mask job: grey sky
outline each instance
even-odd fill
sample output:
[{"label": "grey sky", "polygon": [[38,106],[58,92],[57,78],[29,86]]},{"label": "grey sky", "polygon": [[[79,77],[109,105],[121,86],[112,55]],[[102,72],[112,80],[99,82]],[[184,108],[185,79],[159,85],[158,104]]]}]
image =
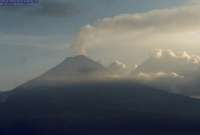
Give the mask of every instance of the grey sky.
[{"label": "grey sky", "polygon": [[[27,7],[0,7],[0,78],[0,90],[4,90],[13,88],[22,83],[37,76],[62,61],[66,57],[71,56],[71,50],[68,48],[72,39],[82,26],[95,23],[98,20],[103,18],[117,15],[127,13],[127,14],[145,12],[155,9],[175,7],[186,2],[188,0],[55,0],[39,0],[41,4]],[[102,59],[101,52],[94,52],[90,53],[94,58],[100,60]]]}]

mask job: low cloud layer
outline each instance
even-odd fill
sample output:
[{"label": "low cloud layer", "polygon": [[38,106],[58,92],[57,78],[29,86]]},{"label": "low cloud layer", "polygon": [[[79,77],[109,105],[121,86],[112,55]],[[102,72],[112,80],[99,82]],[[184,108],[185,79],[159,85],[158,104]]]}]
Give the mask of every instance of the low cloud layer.
[{"label": "low cloud layer", "polygon": [[200,75],[200,60],[198,55],[193,55],[185,51],[181,52],[178,52],[170,50],[156,49],[150,56],[147,60],[138,66],[132,73],[133,78],[146,83],[154,87],[181,94],[190,95],[199,94],[199,82],[198,82]]},{"label": "low cloud layer", "polygon": [[173,72],[177,73],[181,75],[187,75],[199,71],[200,67],[200,56],[196,55],[192,55],[186,52],[187,51],[179,52],[174,51],[167,49],[169,50],[156,49],[150,56],[150,57],[138,67],[135,72],[137,73],[142,72],[146,73],[165,72]]},{"label": "low cloud layer", "polygon": [[196,55],[191,55],[185,51],[181,52],[175,52],[169,49],[168,50],[156,49],[154,53],[153,52],[153,57],[157,58],[158,59],[166,58],[171,59],[178,60],[176,61],[181,61],[194,64],[200,64],[200,56]]},{"label": "low cloud layer", "polygon": [[[74,40],[72,44],[72,48],[82,54],[88,52],[90,53],[91,50],[99,50],[104,51],[105,55],[114,55],[114,57],[122,56],[128,58],[132,56],[139,58],[142,52],[143,56],[143,60],[147,56],[150,51],[156,48],[169,49],[182,50],[186,50],[190,52],[200,53],[195,50],[200,49],[199,45],[200,17],[200,3],[190,4],[176,8],[166,9],[153,10],[145,13],[131,14],[124,14],[100,20],[93,25],[89,25],[82,27],[76,38]],[[115,50],[115,53],[112,51]]]},{"label": "low cloud layer", "polygon": [[183,76],[182,76],[174,72],[167,73],[165,72],[148,73],[145,73],[142,72],[138,73],[135,77],[136,79],[141,80],[151,80],[166,79],[182,79],[185,77]]}]

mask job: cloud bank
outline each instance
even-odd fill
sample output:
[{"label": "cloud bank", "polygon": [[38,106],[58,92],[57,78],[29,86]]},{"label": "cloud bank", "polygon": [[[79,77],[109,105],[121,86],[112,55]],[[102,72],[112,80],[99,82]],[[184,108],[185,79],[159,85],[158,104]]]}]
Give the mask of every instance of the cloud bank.
[{"label": "cloud bank", "polygon": [[134,72],[137,73],[142,72],[146,73],[165,72],[174,72],[181,75],[185,76],[186,75],[188,76],[189,74],[198,72],[200,68],[200,56],[196,55],[192,55],[186,52],[187,51],[179,52],[178,52],[170,50],[156,49],[150,56],[150,57],[141,64],[138,67]]},{"label": "cloud bank", "polygon": [[179,61],[181,61],[194,64],[200,64],[200,56],[196,55],[191,55],[185,51],[181,52],[175,52],[169,49],[168,50],[156,49],[152,55],[155,58],[160,59],[164,58],[173,59]]},{"label": "cloud bank", "polygon": [[199,94],[199,82],[198,82],[200,75],[200,60],[198,55],[190,55],[192,54],[185,52],[187,51],[179,52],[178,52],[170,50],[156,49],[148,59],[137,67],[132,73],[132,77],[138,80],[146,83],[151,86],[166,90],[172,92],[178,93],[181,94],[190,95]]},{"label": "cloud bank", "polygon": [[[82,27],[80,31],[72,43],[72,48],[82,54],[90,51],[91,50],[107,50],[103,53],[108,53],[105,55],[111,55],[128,57],[129,56],[135,56],[140,57],[142,51],[145,57],[151,50],[157,48],[167,49],[186,50],[191,52],[200,53],[195,50],[200,49],[198,45],[200,43],[199,39],[200,23],[200,3],[190,4],[184,6],[168,9],[162,9],[149,11],[149,12],[133,14],[124,14],[112,17],[102,19],[98,21],[93,25],[89,25]],[[113,54],[113,49],[115,51]]]},{"label": "cloud bank", "polygon": [[165,72],[148,73],[145,73],[142,72],[138,73],[135,77],[136,79],[141,80],[151,80],[166,79],[182,79],[185,77],[183,76],[182,76],[174,72],[167,73]]}]

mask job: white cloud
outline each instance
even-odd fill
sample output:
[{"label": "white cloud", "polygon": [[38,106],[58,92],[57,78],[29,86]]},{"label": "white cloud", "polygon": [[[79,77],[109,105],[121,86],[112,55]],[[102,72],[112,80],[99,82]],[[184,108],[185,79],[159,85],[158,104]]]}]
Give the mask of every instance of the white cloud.
[{"label": "white cloud", "polygon": [[161,49],[156,49],[146,61],[139,65],[137,69],[133,72],[134,74],[142,72],[147,73],[168,72],[166,73],[173,72],[177,73],[181,75],[187,76],[187,77],[195,74],[199,72],[200,66],[200,56],[190,54],[185,51],[181,52],[173,51],[169,49],[165,50]]},{"label": "white cloud", "polygon": [[[196,4],[190,4],[180,7],[169,9],[162,9],[150,11],[145,13],[129,14],[125,14],[103,19],[99,21],[93,25],[88,25],[82,28],[72,44],[73,48],[84,53],[88,50],[100,50],[104,54],[99,57],[105,57],[108,55],[115,55],[114,58],[125,57],[131,59],[144,59],[144,58],[150,50],[157,48],[161,48],[168,49],[166,48],[174,49],[191,51],[195,51],[200,49],[198,45],[200,43],[199,39],[200,31],[200,4],[194,3]],[[143,58],[139,57],[143,55]],[[129,57],[132,56],[132,58]]]},{"label": "white cloud", "polygon": [[117,69],[126,69],[127,68],[126,64],[123,63],[117,60],[115,61],[110,65],[111,69],[114,69],[112,68]]},{"label": "white cloud", "polygon": [[170,72],[170,73],[163,72],[149,73],[139,72],[141,73],[138,73],[135,77],[136,79],[141,80],[156,80],[165,78],[168,79],[182,79],[185,77],[183,76],[182,76],[174,72]]},{"label": "white cloud", "polygon": [[[191,55],[185,51],[181,52],[175,52],[169,49],[165,50],[161,49],[155,49],[155,50],[152,55],[154,58],[161,59],[165,58],[172,59],[177,60],[175,61],[179,61],[195,64],[200,64],[200,56],[196,55]],[[178,65],[178,62],[177,63]]]},{"label": "white cloud", "polygon": [[111,72],[111,78],[119,78],[126,77],[129,73],[130,75],[131,69],[131,68],[125,64],[117,60],[115,61],[108,66],[107,68],[109,72],[110,74]]}]

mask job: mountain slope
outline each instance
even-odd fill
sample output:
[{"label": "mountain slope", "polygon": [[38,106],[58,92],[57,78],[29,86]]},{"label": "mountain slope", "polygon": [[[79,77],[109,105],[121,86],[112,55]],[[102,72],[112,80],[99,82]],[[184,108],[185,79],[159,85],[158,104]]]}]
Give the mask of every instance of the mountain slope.
[{"label": "mountain slope", "polygon": [[1,121],[0,123],[0,127],[4,127],[4,132],[10,133],[16,131],[20,132],[25,131],[30,135],[35,133],[40,134],[57,134],[61,135],[68,134],[107,134],[107,131],[111,133],[120,134],[124,133],[125,134],[139,132],[143,131],[144,128],[146,132],[150,131],[177,130],[183,130],[198,129],[200,117],[200,101],[191,99],[187,97],[172,94],[136,83],[129,81],[112,81],[110,82],[86,83],[77,85],[71,84],[72,85],[59,86],[43,87],[35,89],[22,89],[15,91],[11,91],[6,102],[0,104],[1,109],[0,116]]},{"label": "mountain slope", "polygon": [[97,79],[102,78],[107,74],[107,70],[104,66],[93,60],[83,55],[78,55],[80,56],[70,57],[65,59],[62,63],[51,69],[42,75],[37,78],[32,80],[27,83],[24,84],[20,87],[31,87],[43,85],[53,85],[64,84],[68,83],[79,82]]},{"label": "mountain slope", "polygon": [[15,134],[26,135],[78,135],[82,134],[91,135],[108,135],[113,134],[126,135],[135,134],[143,132],[146,134],[167,131],[180,131],[184,133],[187,131],[195,131],[199,132],[200,124],[200,101],[188,97],[170,93],[144,85],[132,80],[110,80],[98,79],[97,76],[104,78],[105,73],[107,76],[107,69],[100,64],[84,56],[78,56],[74,57],[68,58],[65,61],[41,76],[20,86],[13,90],[5,93],[1,93],[0,100],[0,135],[11,135]]}]

